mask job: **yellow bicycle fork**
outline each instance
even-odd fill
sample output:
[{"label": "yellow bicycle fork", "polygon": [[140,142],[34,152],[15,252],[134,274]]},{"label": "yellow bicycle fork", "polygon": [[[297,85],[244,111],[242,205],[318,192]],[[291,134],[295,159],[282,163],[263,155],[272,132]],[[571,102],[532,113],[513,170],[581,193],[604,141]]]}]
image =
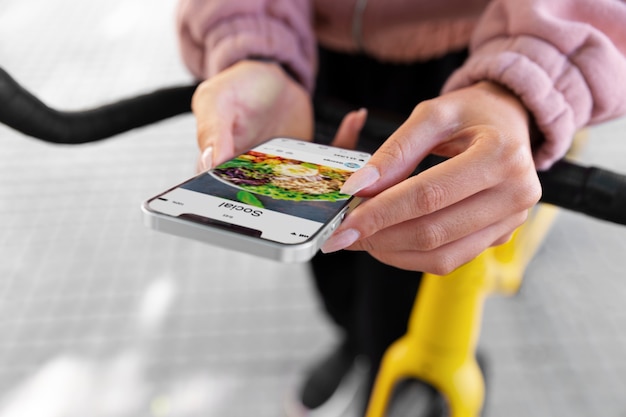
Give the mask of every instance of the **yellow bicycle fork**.
[{"label": "yellow bicycle fork", "polygon": [[515,233],[510,241],[500,246],[488,249],[472,261],[445,276],[425,274],[410,317],[407,333],[388,348],[383,359],[365,417],[383,417],[390,398],[396,383],[404,379],[417,379],[432,385],[446,400],[451,417],[477,417],[481,413],[484,397],[484,383],[482,373],[476,361],[475,352],[481,326],[484,301],[491,294],[515,294],[521,284],[523,273],[549,229],[558,209],[552,205],[540,204],[532,210],[528,220]]}]

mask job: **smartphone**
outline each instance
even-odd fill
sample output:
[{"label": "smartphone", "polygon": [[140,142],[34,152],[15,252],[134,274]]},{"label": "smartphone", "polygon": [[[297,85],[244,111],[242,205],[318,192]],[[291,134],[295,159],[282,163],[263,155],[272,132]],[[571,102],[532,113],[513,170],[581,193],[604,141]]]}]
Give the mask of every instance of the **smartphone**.
[{"label": "smartphone", "polygon": [[337,227],[347,212],[358,204],[358,198],[340,193],[340,189],[349,176],[367,163],[371,155],[365,152],[345,149],[287,138],[274,138],[208,171],[202,173],[144,202],[142,208],[146,225],[160,231],[205,242],[213,245],[283,262],[303,262],[312,258],[323,243]]}]

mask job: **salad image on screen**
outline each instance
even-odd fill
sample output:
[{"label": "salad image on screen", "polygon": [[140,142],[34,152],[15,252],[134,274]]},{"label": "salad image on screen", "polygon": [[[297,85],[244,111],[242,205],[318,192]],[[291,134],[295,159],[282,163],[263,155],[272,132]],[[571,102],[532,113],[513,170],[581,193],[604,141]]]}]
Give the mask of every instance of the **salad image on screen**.
[{"label": "salad image on screen", "polygon": [[332,202],[346,199],[350,196],[338,192],[351,174],[351,172],[286,158],[252,151],[242,155],[217,167],[211,173],[218,179],[246,191],[270,197],[277,200],[300,201],[328,201]]}]

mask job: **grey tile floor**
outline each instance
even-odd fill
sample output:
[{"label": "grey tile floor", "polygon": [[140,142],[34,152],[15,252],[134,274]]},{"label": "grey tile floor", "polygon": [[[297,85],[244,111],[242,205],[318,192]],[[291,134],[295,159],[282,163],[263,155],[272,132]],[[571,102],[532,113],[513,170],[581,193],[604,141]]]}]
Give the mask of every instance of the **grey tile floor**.
[{"label": "grey tile floor", "polygon": [[[142,224],[139,205],[146,198],[193,173],[196,155],[194,121],[188,114],[119,136],[105,142],[75,147],[49,146],[0,126],[0,417],[149,416],[281,416],[281,401],[299,377],[305,365],[335,342],[333,330],[322,314],[311,285],[307,265],[284,265],[255,259],[147,230]],[[495,297],[487,301],[481,344],[491,364],[486,416],[626,416],[626,229],[563,211],[529,269],[521,292],[513,298]],[[48,104],[71,111],[163,86],[191,81],[179,58],[174,33],[174,0],[151,1],[3,0],[0,4],[0,64]],[[626,171],[626,120],[619,120],[594,128],[583,161]]]}]

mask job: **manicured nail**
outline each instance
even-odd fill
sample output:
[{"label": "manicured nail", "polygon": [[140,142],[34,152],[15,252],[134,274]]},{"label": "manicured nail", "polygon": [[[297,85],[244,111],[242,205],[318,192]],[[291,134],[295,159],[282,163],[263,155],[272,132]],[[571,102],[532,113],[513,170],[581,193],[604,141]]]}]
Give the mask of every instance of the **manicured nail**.
[{"label": "manicured nail", "polygon": [[201,162],[203,170],[208,170],[212,168],[213,162],[213,147],[209,146],[202,152],[201,157]]},{"label": "manicured nail", "polygon": [[340,192],[344,194],[353,195],[375,183],[380,178],[380,174],[377,168],[372,165],[366,165],[351,175],[341,188]]},{"label": "manicured nail", "polygon": [[347,247],[351,245],[358,240],[360,235],[358,231],[354,229],[347,229],[331,236],[322,246],[320,250],[324,253],[329,253],[338,251]]}]

